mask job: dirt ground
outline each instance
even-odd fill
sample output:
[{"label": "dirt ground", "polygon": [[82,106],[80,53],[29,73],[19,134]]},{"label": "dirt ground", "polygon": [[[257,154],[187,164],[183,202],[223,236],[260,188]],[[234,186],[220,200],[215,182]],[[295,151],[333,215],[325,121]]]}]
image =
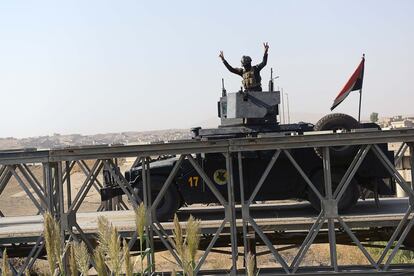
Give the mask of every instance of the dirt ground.
[{"label": "dirt ground", "polygon": [[[38,212],[35,206],[31,201],[29,197],[21,187],[14,177],[12,178],[0,196],[0,210],[6,216],[19,216],[36,215]],[[303,261],[303,265],[310,266],[314,266],[329,265],[329,246],[325,244],[317,244],[311,246]],[[231,259],[230,248],[218,248],[208,256],[202,269],[221,269],[225,268],[229,269],[231,265]],[[337,250],[339,264],[368,264],[365,258],[358,248],[352,246],[338,245]],[[97,191],[92,188],[89,192],[81,206],[80,212],[91,212],[96,211],[100,204],[100,197]],[[156,261],[156,267],[158,271],[169,271],[176,266],[173,261],[174,260],[169,252],[160,252],[155,255]],[[273,257],[265,247],[261,246],[257,248],[257,262],[259,267],[270,267],[279,266]],[[79,167],[75,166],[71,174],[72,189],[71,194],[73,199],[76,195],[86,177]],[[289,265],[299,249],[285,246],[278,247],[281,254]],[[47,263],[43,260],[36,261],[34,270],[38,273],[45,273],[47,270]],[[42,183],[42,167],[39,165],[34,165],[29,167],[37,179]],[[128,159],[120,162],[120,166],[121,172],[129,169],[134,160]],[[243,266],[243,258],[239,257],[238,264],[239,268]],[[243,248],[239,247],[239,255],[242,256]],[[94,161],[90,161],[87,166],[92,167]],[[98,179],[102,182],[102,175]],[[203,253],[199,250],[199,257]],[[66,187],[64,191],[66,194]]]},{"label": "dirt ground", "polygon": [[[330,264],[329,245],[325,244],[314,244],[309,249],[303,261],[301,266],[326,266]],[[369,264],[360,250],[356,246],[338,245],[337,249],[338,259],[338,265],[345,265],[350,264],[359,265]],[[230,269],[231,265],[231,252],[230,248],[216,248],[216,252],[211,252],[207,258],[205,263],[201,268],[208,269]],[[259,268],[274,267],[280,267],[280,265],[265,246],[257,246],[257,264]],[[157,270],[160,271],[167,271],[172,269],[174,259],[169,252],[162,252],[155,255]],[[276,246],[284,260],[290,265],[298,251],[297,247],[293,248],[289,248],[286,246]],[[243,268],[243,248],[239,247],[238,267]],[[204,253],[199,251],[199,257]],[[178,270],[177,266],[174,267]]]},{"label": "dirt ground", "polygon": [[[16,179],[15,177],[12,177],[0,196],[0,211],[6,216],[26,216],[35,215],[39,212],[35,205]],[[93,212],[97,210],[100,205],[100,196],[97,190],[92,187],[86,196],[79,210],[81,212]],[[72,201],[78,193],[82,185],[86,178],[86,176],[77,164],[71,171],[71,196]],[[33,165],[28,166],[30,170],[39,182],[43,183],[43,170],[41,165]],[[126,160],[120,160],[120,168],[122,172],[130,168],[134,160],[132,159],[128,159]],[[91,160],[86,162],[89,168],[92,168],[95,161]],[[38,202],[39,198],[34,192],[32,188],[28,188]],[[64,194],[67,195],[67,191],[66,184],[64,184]],[[101,173],[98,178],[101,184],[103,181]],[[23,179],[21,172],[17,170],[19,176]]]}]

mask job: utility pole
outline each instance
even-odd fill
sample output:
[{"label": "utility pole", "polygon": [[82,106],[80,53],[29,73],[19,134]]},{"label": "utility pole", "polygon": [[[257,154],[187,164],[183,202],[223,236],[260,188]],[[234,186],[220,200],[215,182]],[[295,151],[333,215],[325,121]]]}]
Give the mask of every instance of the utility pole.
[{"label": "utility pole", "polygon": [[281,123],[284,124],[284,118],[285,120],[284,111],[284,100],[283,93],[280,88],[278,86],[278,91],[282,93],[280,93],[281,103],[280,118]]},{"label": "utility pole", "polygon": [[286,123],[286,119],[285,108],[285,104],[284,95],[283,88],[281,88],[281,94],[282,98],[281,96],[282,102],[281,100],[282,104],[282,108],[283,120],[284,125]]},{"label": "utility pole", "polygon": [[286,98],[287,114],[287,123],[290,124],[290,117],[289,102],[288,93],[285,93]]}]

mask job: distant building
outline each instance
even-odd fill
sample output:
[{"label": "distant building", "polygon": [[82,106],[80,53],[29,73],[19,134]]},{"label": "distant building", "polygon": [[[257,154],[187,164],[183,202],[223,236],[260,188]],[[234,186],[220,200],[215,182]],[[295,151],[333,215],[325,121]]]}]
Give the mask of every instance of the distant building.
[{"label": "distant building", "polygon": [[414,127],[414,118],[412,117],[404,117],[400,115],[396,115],[398,116],[380,118],[378,122],[379,125],[383,128],[399,128],[410,127]]},{"label": "distant building", "polygon": [[414,127],[414,125],[413,121],[408,119],[404,119],[404,120],[395,121],[391,122],[391,128],[397,128],[410,127]]}]

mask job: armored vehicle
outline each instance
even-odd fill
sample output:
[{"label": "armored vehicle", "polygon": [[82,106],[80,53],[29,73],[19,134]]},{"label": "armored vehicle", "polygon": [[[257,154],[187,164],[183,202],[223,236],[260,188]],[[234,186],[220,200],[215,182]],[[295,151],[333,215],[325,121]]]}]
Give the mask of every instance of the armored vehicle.
[{"label": "armored vehicle", "polygon": [[[344,114],[330,114],[322,118],[314,125],[310,123],[280,124],[277,119],[280,102],[280,91],[243,92],[227,93],[224,89],[218,104],[218,115],[221,120],[220,127],[211,129],[193,128],[193,139],[213,140],[222,139],[234,139],[246,137],[270,137],[311,134],[317,131],[349,131],[362,128],[379,129],[378,125],[370,123],[360,123],[351,116]],[[217,199],[201,177],[186,158],[182,163],[177,174],[157,209],[157,216],[159,220],[166,220],[171,219],[180,206],[198,203],[218,203]],[[313,208],[320,209],[320,202],[318,198],[292,164],[286,155],[282,153],[268,175],[254,200],[263,201],[290,199],[301,199],[310,201]],[[379,161],[368,153],[344,194],[338,206],[340,212],[350,208],[355,205],[360,196],[361,187],[375,191],[379,194],[390,194],[394,191],[384,180],[390,177]],[[244,189],[247,198],[251,194],[261,177],[275,151],[265,150],[252,152],[242,152]],[[322,166],[321,149],[317,148],[299,148],[288,151],[321,192],[324,193],[324,178]],[[194,159],[200,165],[219,191],[227,198],[227,183],[226,160],[222,154],[214,153],[198,154]],[[337,186],[356,153],[358,149],[354,146],[331,147],[332,179],[333,186]],[[151,187],[153,200],[161,189],[178,158],[173,156],[162,160],[158,160],[151,163]],[[125,178],[137,189],[138,193],[142,193],[142,166],[136,166],[126,173]],[[122,194],[122,190],[115,187],[107,187],[100,192],[103,200]],[[235,200],[240,202],[238,162],[234,160]],[[379,146],[392,161],[393,156],[385,144]]]}]

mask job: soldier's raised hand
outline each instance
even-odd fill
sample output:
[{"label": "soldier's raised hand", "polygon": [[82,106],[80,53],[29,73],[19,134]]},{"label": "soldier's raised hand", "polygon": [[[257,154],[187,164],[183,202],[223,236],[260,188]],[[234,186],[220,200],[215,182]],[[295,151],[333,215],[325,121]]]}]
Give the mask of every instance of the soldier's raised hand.
[{"label": "soldier's raised hand", "polygon": [[268,51],[269,47],[268,42],[264,42],[266,43],[263,43],[264,49],[265,47],[265,55]]},{"label": "soldier's raised hand", "polygon": [[224,60],[224,56],[223,51],[220,51],[219,57],[223,60]]}]

